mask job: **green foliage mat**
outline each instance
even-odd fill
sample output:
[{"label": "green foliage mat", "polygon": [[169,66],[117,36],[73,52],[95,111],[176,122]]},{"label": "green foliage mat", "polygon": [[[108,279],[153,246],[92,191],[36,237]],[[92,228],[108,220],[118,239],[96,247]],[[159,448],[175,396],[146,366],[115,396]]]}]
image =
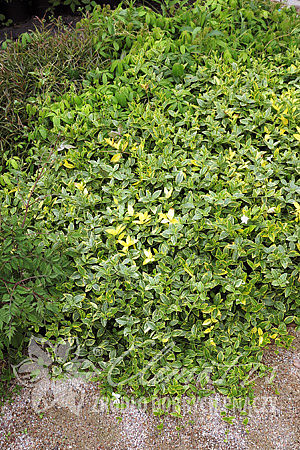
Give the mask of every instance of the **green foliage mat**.
[{"label": "green foliage mat", "polygon": [[[296,126],[299,109],[299,31],[296,13],[268,3],[229,0],[200,2],[191,7],[174,9],[172,14],[163,16],[144,8],[132,7],[107,13],[97,9],[84,22],[99,34],[93,45],[103,55],[103,62],[86,73],[81,86],[65,79],[66,87],[62,95],[44,90],[28,100],[26,108],[28,120],[21,145],[30,149],[26,170],[17,154],[11,156],[2,175],[2,227],[6,233],[0,243],[3,255],[10,255],[2,265],[0,291],[3,296],[0,320],[7,340],[13,340],[14,329],[41,334],[56,343],[60,339],[77,338],[84,347],[85,368],[92,364],[101,369],[102,388],[108,392],[132,392],[138,396],[197,394],[206,395],[214,389],[231,397],[247,396],[256,370],[261,376],[269,370],[262,362],[263,348],[270,342],[288,346],[292,341],[286,326],[293,322],[299,325],[299,228],[300,206],[297,202],[300,130]],[[13,255],[22,244],[29,257]],[[11,220],[19,228],[11,239]],[[28,280],[18,284],[19,276]]]}]

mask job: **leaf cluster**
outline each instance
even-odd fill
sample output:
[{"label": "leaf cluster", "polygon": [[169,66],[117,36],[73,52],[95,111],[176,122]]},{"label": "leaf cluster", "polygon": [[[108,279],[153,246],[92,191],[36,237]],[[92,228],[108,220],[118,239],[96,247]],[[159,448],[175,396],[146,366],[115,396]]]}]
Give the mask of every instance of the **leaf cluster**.
[{"label": "leaf cluster", "polygon": [[[196,2],[192,8],[182,7],[165,16],[141,7],[121,8],[109,13],[97,8],[78,26],[96,29],[98,34],[92,45],[106,63],[93,63],[80,82],[71,81],[61,93],[47,90],[28,101],[26,107],[26,127],[21,139],[33,153],[25,176],[20,168],[23,162],[14,156],[7,163],[1,179],[6,210],[13,221],[24,209],[20,197],[27,198],[35,185],[26,219],[27,234],[17,232],[5,252],[12,255],[22,238],[22,268],[8,265],[6,277],[16,284],[21,271],[27,277],[46,274],[54,290],[49,290],[43,310],[46,322],[31,318],[34,329],[53,341],[78,338],[83,345],[85,359],[99,368],[103,389],[107,391],[132,392],[138,396],[209,394],[212,388],[231,397],[246,396],[252,384],[254,371],[264,375],[268,369],[262,362],[263,349],[267,344],[290,345],[292,341],[287,328],[292,322],[299,326],[299,168],[297,115],[299,110],[299,56],[296,13],[291,10],[280,11],[271,3],[209,0],[204,4]],[[43,153],[56,142],[51,169],[38,178],[38,169]],[[40,249],[43,255],[40,267],[31,267],[25,255]],[[55,269],[55,262],[64,268],[64,257],[72,273],[64,280],[67,270]],[[46,310],[51,299],[56,312],[50,318]],[[26,295],[22,283],[17,285],[18,295]],[[11,297],[5,293],[8,305]],[[29,288],[36,289],[36,281]]]}]

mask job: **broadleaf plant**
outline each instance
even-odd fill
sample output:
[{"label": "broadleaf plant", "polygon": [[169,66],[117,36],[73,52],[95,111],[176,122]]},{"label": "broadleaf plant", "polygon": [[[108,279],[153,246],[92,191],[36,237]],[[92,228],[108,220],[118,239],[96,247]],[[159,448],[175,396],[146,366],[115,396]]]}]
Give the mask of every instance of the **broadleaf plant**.
[{"label": "broadleaf plant", "polygon": [[[33,184],[40,159],[47,148],[55,148],[53,164],[36,185],[33,202],[26,218],[28,231],[47,230],[47,240],[58,246],[72,273],[66,280],[53,280],[56,314],[45,325],[34,320],[34,329],[52,341],[78,338],[84,348],[83,355],[97,368],[103,391],[126,393],[149,398],[157,396],[208,395],[213,389],[232,398],[248,396],[253,382],[253,371],[261,375],[269,371],[262,361],[263,349],[271,342],[288,346],[293,342],[287,327],[292,323],[299,327],[299,168],[297,114],[299,107],[299,48],[298,21],[295,10],[279,10],[276,4],[254,1],[210,1],[177,8],[165,16],[144,7],[119,7],[111,13],[96,7],[84,21],[100,33],[93,45],[108,61],[86,73],[80,85],[70,82],[62,93],[46,92],[28,104],[28,119],[23,138],[36,157],[30,159],[29,179]],[[27,197],[31,187],[12,177],[13,169],[8,168],[1,178],[7,207],[13,204],[17,215],[23,208],[19,196]]]}]

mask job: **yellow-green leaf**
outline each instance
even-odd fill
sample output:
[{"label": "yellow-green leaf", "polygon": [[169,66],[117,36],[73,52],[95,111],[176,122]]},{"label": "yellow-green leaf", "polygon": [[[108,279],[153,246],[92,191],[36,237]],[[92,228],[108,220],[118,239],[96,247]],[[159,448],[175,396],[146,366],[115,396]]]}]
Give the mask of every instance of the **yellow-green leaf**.
[{"label": "yellow-green leaf", "polygon": [[116,163],[121,159],[122,155],[121,153],[119,153],[115,154],[111,159],[111,163],[112,162]]},{"label": "yellow-green leaf", "polygon": [[70,169],[76,167],[74,165],[66,160],[63,164],[65,167]]},{"label": "yellow-green leaf", "polygon": [[207,319],[203,322],[203,326],[210,325],[211,323],[211,319]]},{"label": "yellow-green leaf", "polygon": [[125,228],[125,226],[123,225],[119,225],[115,228],[108,228],[105,230],[107,233],[112,235],[115,236],[119,235]]}]

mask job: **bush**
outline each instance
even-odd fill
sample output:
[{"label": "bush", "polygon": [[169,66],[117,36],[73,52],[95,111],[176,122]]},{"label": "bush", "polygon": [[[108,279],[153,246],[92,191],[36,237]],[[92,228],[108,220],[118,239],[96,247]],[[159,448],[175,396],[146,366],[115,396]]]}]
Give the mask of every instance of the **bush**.
[{"label": "bush", "polygon": [[27,143],[23,138],[28,119],[27,104],[35,106],[37,98],[58,95],[69,89],[71,82],[75,89],[80,89],[82,81],[90,67],[107,67],[108,59],[116,55],[112,42],[103,45],[101,49],[97,44],[99,37],[104,31],[106,25],[108,10],[104,8],[101,13],[101,19],[91,27],[88,20],[81,21],[75,29],[63,25],[60,19],[54,21],[50,29],[43,20],[40,29],[34,33],[23,33],[15,43],[7,41],[3,43],[0,52],[1,81],[0,86],[0,170],[6,160],[15,155],[22,158],[32,155]]},{"label": "bush", "polygon": [[[35,156],[27,173],[32,185],[26,186],[23,175],[10,168],[2,175],[3,195],[13,217],[24,208],[18,197],[33,199],[26,215],[27,228],[34,237],[33,248],[56,249],[67,259],[72,275],[65,280],[53,279],[55,315],[43,324],[33,319],[34,329],[52,341],[78,338],[83,345],[85,359],[99,368],[104,391],[125,393],[129,389],[136,395],[167,395],[180,396],[184,393],[206,395],[211,392],[210,380],[216,390],[233,398],[249,394],[252,370],[266,373],[267,367],[262,362],[263,348],[268,344],[289,345],[293,341],[286,327],[293,322],[299,325],[298,235],[299,205],[297,201],[297,151],[300,133],[296,125],[298,40],[296,11],[278,11],[276,5],[259,2],[239,2],[240,11],[232,1],[208,2],[204,6],[197,2],[193,8],[178,8],[170,18],[143,8],[120,8],[106,15],[98,8],[79,25],[99,32],[91,50],[107,55],[106,64],[93,64],[79,85],[71,81],[61,94],[47,91],[26,103],[27,124],[22,139]],[[51,168],[40,176],[39,161],[49,147],[54,148]],[[41,237],[36,230],[45,230]],[[100,28],[105,21],[106,31]]]},{"label": "bush", "polygon": [[[43,230],[33,226],[27,226],[27,216],[29,209],[39,198],[32,199],[36,185],[40,180],[45,171],[49,157],[40,170],[28,194],[27,188],[31,185],[30,181],[25,189],[27,200],[25,201],[22,195],[22,183],[9,192],[5,187],[0,194],[1,205],[0,228],[0,252],[1,256],[0,277],[0,328],[1,332],[0,347],[0,354],[3,358],[3,349],[5,354],[10,346],[14,352],[23,350],[24,341],[29,333],[33,333],[47,326],[47,322],[52,322],[54,317],[59,320],[59,308],[57,302],[60,296],[55,286],[68,278],[68,260],[61,252],[61,246],[55,239],[56,232],[49,234]],[[25,175],[21,173],[17,159],[10,159],[10,175],[18,179]],[[6,172],[3,177],[7,186],[13,186]]]}]

